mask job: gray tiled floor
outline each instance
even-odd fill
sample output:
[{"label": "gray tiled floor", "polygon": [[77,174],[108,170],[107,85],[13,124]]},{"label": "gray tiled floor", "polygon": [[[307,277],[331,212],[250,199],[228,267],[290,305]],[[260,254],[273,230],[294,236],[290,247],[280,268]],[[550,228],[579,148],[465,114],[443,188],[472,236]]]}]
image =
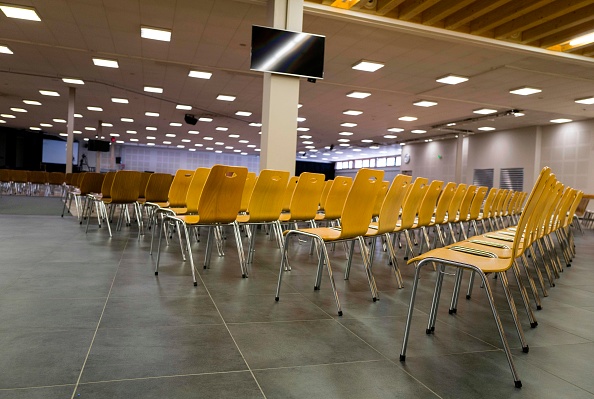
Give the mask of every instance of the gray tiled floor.
[{"label": "gray tiled floor", "polygon": [[576,236],[578,256],[543,300],[543,310],[535,312],[540,325],[531,330],[524,310],[518,307],[531,352],[522,353],[499,286],[494,280],[492,287],[524,387],[515,389],[488,306],[477,284],[472,300],[461,299],[456,316],[446,312],[452,280],[447,277],[434,336],[423,333],[435,275],[428,268],[421,281],[406,363],[398,361],[413,271],[401,261],[406,287],[400,291],[383,252],[377,253],[374,269],[381,300],[373,303],[358,256],[348,282],[341,277],[346,263],[342,245],[331,256],[344,316],[338,316],[326,273],[320,291],[314,291],[315,259],[309,256],[309,245],[291,244],[292,271],[284,274],[280,302],[273,301],[278,274],[279,250],[259,231],[257,253],[248,279],[241,279],[232,235],[225,244],[225,257],[213,256],[210,270],[202,269],[204,242],[195,245],[193,250],[199,271],[198,286],[192,286],[189,264],[181,259],[177,242],[164,248],[158,278],[154,274],[154,257],[149,256],[150,234],[138,240],[136,230],[126,228],[109,239],[106,230],[92,226],[88,235],[73,217],[0,215],[0,399],[7,398],[243,398],[433,398],[536,398],[594,398],[593,370],[594,342],[594,232]]}]

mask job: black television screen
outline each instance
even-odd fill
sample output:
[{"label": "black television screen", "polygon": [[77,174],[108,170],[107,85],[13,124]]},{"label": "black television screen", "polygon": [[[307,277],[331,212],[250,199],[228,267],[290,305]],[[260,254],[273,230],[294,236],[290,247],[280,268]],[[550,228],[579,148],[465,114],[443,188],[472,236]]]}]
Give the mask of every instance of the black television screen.
[{"label": "black television screen", "polygon": [[318,79],[323,79],[325,36],[276,29],[253,25],[252,30],[251,57],[251,70],[299,76]]},{"label": "black television screen", "polygon": [[92,139],[88,141],[88,149],[89,151],[108,152],[110,151],[110,141],[94,140]]},{"label": "black television screen", "polygon": [[[67,143],[66,141],[50,139],[43,139],[42,146],[42,162],[45,163],[62,164],[66,164],[66,151]],[[77,165],[78,155],[78,142],[74,141],[73,144],[73,158],[72,163]]]}]

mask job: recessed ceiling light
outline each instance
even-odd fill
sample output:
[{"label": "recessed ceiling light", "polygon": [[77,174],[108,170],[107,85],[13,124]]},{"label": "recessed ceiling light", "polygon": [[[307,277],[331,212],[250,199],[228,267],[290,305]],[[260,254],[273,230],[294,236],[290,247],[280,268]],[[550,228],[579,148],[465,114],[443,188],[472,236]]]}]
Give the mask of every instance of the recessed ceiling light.
[{"label": "recessed ceiling light", "polygon": [[194,146],[199,147],[203,147],[203,144],[199,143],[195,143],[197,144],[194,144]]},{"label": "recessed ceiling light", "polygon": [[411,133],[417,134],[421,134],[426,133],[426,130],[418,129],[414,129],[416,130],[411,130]]},{"label": "recessed ceiling light", "polygon": [[345,96],[352,98],[363,99],[368,97],[372,94],[367,92],[352,91]]},{"label": "recessed ceiling light", "polygon": [[176,137],[176,134],[170,133],[168,133],[164,136],[168,137],[172,137],[170,138]]},{"label": "recessed ceiling light", "polygon": [[133,142],[137,142],[140,140],[136,138],[130,138],[129,141]]},{"label": "recessed ceiling light", "polygon": [[342,132],[337,133],[342,136],[350,136],[354,134],[351,132],[344,131]]},{"label": "recessed ceiling light", "polygon": [[300,135],[299,138],[306,139],[310,139],[313,137],[310,135]]},{"label": "recessed ceiling light", "polygon": [[402,132],[404,131],[404,129],[400,128],[393,127],[395,128],[391,128],[387,129],[387,131],[392,132],[397,132],[395,133]]},{"label": "recessed ceiling light", "polygon": [[495,113],[497,112],[497,110],[485,108],[481,108],[483,109],[479,109],[473,110],[473,113],[480,114],[485,114],[483,115]]},{"label": "recessed ceiling light", "polygon": [[0,45],[0,53],[5,54],[13,54],[12,50],[6,46],[4,45]]},{"label": "recessed ceiling light", "polygon": [[219,127],[221,126],[217,127],[216,126],[215,130],[220,131],[226,131],[229,129],[226,127]]},{"label": "recessed ceiling light", "polygon": [[397,136],[395,135],[386,134],[388,135],[384,135],[383,137],[389,139],[393,139],[397,138]]},{"label": "recessed ceiling light", "polygon": [[11,111],[15,112],[24,113],[29,112],[25,109],[21,108],[10,108]]},{"label": "recessed ceiling light", "polygon": [[238,153],[242,151],[238,149],[234,149],[233,152],[234,152]]},{"label": "recessed ceiling light", "polygon": [[94,65],[103,67],[114,68],[119,68],[119,66],[118,61],[114,60],[105,59],[97,58],[92,58]]},{"label": "recessed ceiling light", "polygon": [[236,98],[235,96],[219,94],[216,99],[222,101],[226,101],[231,102],[235,100]]},{"label": "recessed ceiling light", "polygon": [[497,129],[493,127],[489,127],[485,126],[486,127],[479,127],[478,130],[485,131],[492,131]]},{"label": "recessed ceiling light", "polygon": [[368,147],[371,149],[378,149],[381,147],[377,144],[374,144]]},{"label": "recessed ceiling light", "polygon": [[240,140],[237,142],[244,144],[249,143],[249,140]]},{"label": "recessed ceiling light", "polygon": [[313,141],[306,141],[308,140],[304,141],[301,143],[307,145],[314,144]]},{"label": "recessed ceiling light", "polygon": [[569,45],[574,47],[583,45],[588,44],[594,42],[594,33],[590,33],[578,37],[574,39],[569,42]]},{"label": "recessed ceiling light", "polygon": [[169,125],[173,127],[178,127],[182,126],[182,124],[178,122],[171,122]]},{"label": "recessed ceiling light", "polygon": [[143,26],[141,26],[141,37],[143,38],[161,41],[165,41],[170,42],[171,40],[171,31],[166,29],[154,28]]},{"label": "recessed ceiling light", "polygon": [[342,114],[348,115],[357,116],[362,114],[363,112],[364,111],[352,110],[346,110],[342,112],[344,113]]},{"label": "recessed ceiling light", "polygon": [[59,133],[60,136],[66,137],[69,135],[66,133]]},{"label": "recessed ceiling light", "polygon": [[42,103],[38,101],[30,100],[23,100],[23,104],[24,103],[28,105],[34,105],[38,106],[42,105]]},{"label": "recessed ceiling light", "polygon": [[337,140],[338,142],[345,143],[350,142],[350,139],[342,138],[341,138]]},{"label": "recessed ceiling light", "polygon": [[247,117],[252,115],[252,112],[246,111],[237,111],[235,114],[235,115],[240,116],[245,116]]},{"label": "recessed ceiling light", "polygon": [[52,122],[61,123],[67,123],[67,121],[63,119],[57,118],[52,120],[54,121]]},{"label": "recessed ceiling light", "polygon": [[248,126],[257,127],[261,127],[262,125],[261,123],[257,123],[253,122],[248,124],[250,125]]},{"label": "recessed ceiling light", "polygon": [[40,94],[47,96],[54,96],[56,97],[61,95],[58,92],[49,90],[39,90]]},{"label": "recessed ceiling light", "polygon": [[229,134],[228,137],[231,138],[238,138],[241,136],[238,134]]},{"label": "recessed ceiling light", "polygon": [[454,126],[457,124],[453,122],[451,123],[449,123],[445,126]]},{"label": "recessed ceiling light", "polygon": [[192,106],[188,105],[177,104],[176,107],[176,109],[185,110],[191,110],[192,108]]},{"label": "recessed ceiling light", "polygon": [[364,139],[360,141],[363,143],[373,143],[373,140],[369,139]]},{"label": "recessed ceiling light", "polygon": [[129,102],[129,100],[124,98],[111,98],[111,101],[115,103],[128,104]]},{"label": "recessed ceiling light", "polygon": [[407,116],[402,116],[404,117],[399,117],[398,120],[405,121],[414,121],[418,119],[417,117]]},{"label": "recessed ceiling light", "polygon": [[302,107],[304,105],[299,103],[297,107],[298,107],[298,109]]},{"label": "recessed ceiling light", "polygon": [[157,87],[148,86],[144,86],[144,91],[146,92],[162,94],[163,92],[163,88]]},{"label": "recessed ceiling light", "polygon": [[209,151],[211,151],[215,149],[212,147],[206,147],[205,149]]},{"label": "recessed ceiling light", "polygon": [[118,137],[121,136],[117,133],[110,133],[110,136],[113,137]]},{"label": "recessed ceiling light", "polygon": [[570,119],[563,118],[560,118],[556,119],[550,120],[550,122],[555,123],[563,123],[572,122],[572,120]]},{"label": "recessed ceiling light", "polygon": [[213,140],[213,137],[206,136],[202,138],[204,139],[202,140],[206,140],[209,141]]},{"label": "recessed ceiling light", "polygon": [[156,131],[157,129],[157,127],[156,127],[149,126],[144,129],[151,131]]},{"label": "recessed ceiling light", "polygon": [[202,79],[210,79],[212,75],[212,73],[208,72],[203,72],[199,71],[191,70],[188,75],[190,77]]},{"label": "recessed ceiling light", "polygon": [[189,148],[189,151],[194,152],[197,150],[194,148]]},{"label": "recessed ceiling light", "polygon": [[347,143],[340,143],[339,146],[345,147],[349,147],[351,145]]},{"label": "recessed ceiling light", "polygon": [[74,116],[76,118],[83,118],[83,115],[78,113],[75,113]]},{"label": "recessed ceiling light", "polygon": [[134,122],[134,119],[130,118],[123,117],[122,119],[121,117],[121,121],[124,122],[130,123]]},{"label": "recessed ceiling light", "polygon": [[436,81],[441,83],[453,85],[468,81],[470,79],[468,78],[463,76],[450,74],[436,79]]},{"label": "recessed ceiling light", "polygon": [[350,123],[346,122],[348,123],[343,123],[339,126],[346,127],[355,127],[358,125],[355,123]]},{"label": "recessed ceiling light", "polygon": [[363,151],[361,149],[355,148],[353,149],[352,150],[352,151],[357,152]]},{"label": "recessed ceiling light", "polygon": [[150,142],[145,145],[149,146],[153,146],[156,144],[154,143]]},{"label": "recessed ceiling light", "polygon": [[192,141],[189,139],[182,139],[181,141],[185,143],[189,143]]},{"label": "recessed ceiling light", "polygon": [[154,117],[159,117],[160,114],[156,112],[145,112],[145,116]]},{"label": "recessed ceiling light", "polygon": [[82,134],[82,131],[78,130],[73,130],[73,133],[76,134]]},{"label": "recessed ceiling light", "polygon": [[40,19],[34,8],[29,7],[9,5],[4,4],[0,6],[0,8],[6,17],[20,19],[35,21],[40,21]]},{"label": "recessed ceiling light", "polygon": [[42,129],[38,127],[29,127],[29,130],[38,131],[39,131]]},{"label": "recessed ceiling light", "polygon": [[100,112],[104,110],[100,107],[93,106],[89,106],[86,108],[90,111]]},{"label": "recessed ceiling light", "polygon": [[213,144],[217,145],[221,146],[219,145],[224,145],[224,142],[216,142]]},{"label": "recessed ceiling light", "polygon": [[40,126],[45,127],[53,127],[53,126],[52,124],[44,123],[40,123]]},{"label": "recessed ceiling light", "polygon": [[513,115],[515,117],[520,117],[525,116],[525,113],[521,112],[514,112]]},{"label": "recessed ceiling light", "polygon": [[522,95],[524,96],[539,93],[543,91],[541,89],[529,87],[525,86],[526,87],[522,87],[515,89],[513,89],[509,91],[511,94]]},{"label": "recessed ceiling light", "polygon": [[302,122],[306,121],[306,118],[302,117],[297,117],[297,122]]},{"label": "recessed ceiling light", "polygon": [[126,133],[129,134],[137,134],[137,131],[133,130],[126,130]]},{"label": "recessed ceiling light", "polygon": [[83,129],[90,131],[94,131],[97,129],[94,127],[86,127]]},{"label": "recessed ceiling light", "polygon": [[414,102],[413,105],[423,107],[431,107],[436,105],[439,103],[435,102],[426,100],[422,100],[420,101]]},{"label": "recessed ceiling light", "polygon": [[113,127],[113,124],[105,122],[103,122],[102,121],[101,126],[108,127]]},{"label": "recessed ceiling light", "polygon": [[193,130],[189,130],[188,133],[189,134],[195,135],[199,134],[199,131]]},{"label": "recessed ceiling light", "polygon": [[147,136],[146,139],[149,140],[154,140],[157,139],[153,136]]},{"label": "recessed ceiling light", "polygon": [[298,126],[297,131],[308,131],[311,129],[307,127],[299,127]]},{"label": "recessed ceiling light", "polygon": [[80,79],[70,78],[62,78],[62,81],[65,83],[69,84],[84,85],[84,81]]},{"label": "recessed ceiling light", "polygon": [[423,141],[427,142],[431,142],[434,140],[430,139],[426,139]]},{"label": "recessed ceiling light", "polygon": [[361,60],[359,62],[352,66],[352,70],[353,69],[369,72],[374,72],[378,70],[383,67],[384,67],[384,64],[377,62]]},{"label": "recessed ceiling light", "polygon": [[590,105],[594,104],[594,97],[588,97],[584,98],[573,100],[577,103],[583,104]]},{"label": "recessed ceiling light", "polygon": [[168,145],[171,144],[171,141],[163,141],[163,145],[164,144]]},{"label": "recessed ceiling light", "polygon": [[116,143],[123,144],[126,142],[122,140],[116,140]]},{"label": "recessed ceiling light", "polygon": [[5,118],[10,119],[17,118],[13,115],[9,114],[0,114],[0,116]]}]

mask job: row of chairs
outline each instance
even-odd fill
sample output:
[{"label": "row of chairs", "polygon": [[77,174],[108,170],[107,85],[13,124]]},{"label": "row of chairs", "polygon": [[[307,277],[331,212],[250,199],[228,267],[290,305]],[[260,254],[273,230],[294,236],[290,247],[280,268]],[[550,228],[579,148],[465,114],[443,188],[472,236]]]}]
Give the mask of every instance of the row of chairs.
[{"label": "row of chairs", "polygon": [[52,195],[58,188],[62,194],[62,188],[66,180],[66,175],[62,172],[28,171],[22,170],[0,169],[0,194],[5,193],[9,195],[37,195],[42,194],[46,196]]}]

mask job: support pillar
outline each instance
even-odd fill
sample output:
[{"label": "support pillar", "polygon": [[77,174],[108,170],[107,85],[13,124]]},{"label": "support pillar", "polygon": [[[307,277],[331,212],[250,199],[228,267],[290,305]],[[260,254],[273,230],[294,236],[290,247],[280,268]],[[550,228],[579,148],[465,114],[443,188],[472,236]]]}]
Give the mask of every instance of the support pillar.
[{"label": "support pillar", "polygon": [[[297,125],[299,94],[299,78],[295,77],[265,73],[263,85],[262,125],[260,160],[260,169],[278,169],[288,171],[294,175],[297,146]],[[296,31],[302,31],[303,9],[303,0],[268,0],[268,8],[269,25],[275,28]]]},{"label": "support pillar", "polygon": [[[96,151],[95,172],[101,172],[101,151]],[[99,120],[98,123],[97,132],[97,136],[98,138],[102,137],[102,120]]]},{"label": "support pillar", "polygon": [[73,152],[74,118],[75,101],[76,93],[76,89],[73,87],[69,87],[68,111],[67,120],[67,134],[66,157],[66,173],[72,173],[73,165]]},{"label": "support pillar", "polygon": [[459,134],[456,140],[456,151],[455,174],[455,182],[462,183],[462,175],[463,155],[463,142],[464,138],[463,138],[462,134]]}]

